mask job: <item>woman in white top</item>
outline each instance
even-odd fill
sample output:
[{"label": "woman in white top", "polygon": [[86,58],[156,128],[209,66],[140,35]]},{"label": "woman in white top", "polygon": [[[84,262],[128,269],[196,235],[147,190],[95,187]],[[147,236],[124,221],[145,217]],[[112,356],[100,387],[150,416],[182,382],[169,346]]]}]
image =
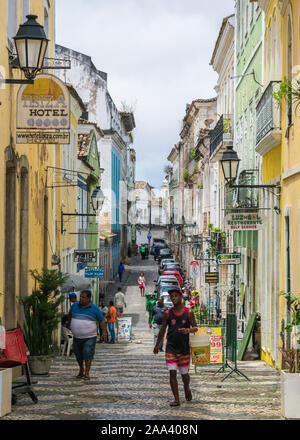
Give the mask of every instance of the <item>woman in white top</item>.
[{"label": "woman in white top", "polygon": [[143,298],[145,295],[145,285],[146,279],[143,272],[142,271],[138,279],[138,285],[140,289],[141,295]]}]

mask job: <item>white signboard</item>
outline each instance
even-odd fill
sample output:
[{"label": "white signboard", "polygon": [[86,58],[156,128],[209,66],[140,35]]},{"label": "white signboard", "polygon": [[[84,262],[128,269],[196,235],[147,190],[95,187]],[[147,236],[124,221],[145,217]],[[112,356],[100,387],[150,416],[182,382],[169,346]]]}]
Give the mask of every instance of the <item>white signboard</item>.
[{"label": "white signboard", "polygon": [[16,123],[17,133],[17,143],[62,143],[66,144],[70,142],[69,138],[70,120],[70,93],[68,87],[58,78],[49,74],[42,74],[37,76],[33,84],[22,85],[19,90],[17,96],[17,119]]},{"label": "white signboard", "polygon": [[118,318],[117,321],[117,338],[118,342],[130,342],[131,338],[132,318],[130,317],[124,317],[122,318]]},{"label": "white signboard", "polygon": [[191,270],[191,274],[193,278],[195,278],[199,276],[199,271],[200,267],[198,261],[191,261],[190,266]]},{"label": "white signboard", "polygon": [[239,213],[230,213],[225,216],[225,229],[233,231],[238,231],[242,230],[243,231],[260,230],[264,228],[265,216],[259,213],[253,213],[241,212]]}]

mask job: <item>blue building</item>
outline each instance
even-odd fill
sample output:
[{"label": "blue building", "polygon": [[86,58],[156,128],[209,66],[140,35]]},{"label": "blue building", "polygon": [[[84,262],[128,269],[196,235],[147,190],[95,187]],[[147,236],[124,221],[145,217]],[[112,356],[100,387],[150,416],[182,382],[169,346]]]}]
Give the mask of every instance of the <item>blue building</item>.
[{"label": "blue building", "polygon": [[111,210],[112,208],[111,216],[112,222],[111,227],[111,231],[114,235],[112,241],[112,272],[113,276],[116,276],[118,272],[118,267],[120,262],[121,240],[120,210],[120,191],[121,169],[121,158],[119,153],[117,147],[113,146],[111,153],[111,167],[112,165],[111,180],[112,199]]}]

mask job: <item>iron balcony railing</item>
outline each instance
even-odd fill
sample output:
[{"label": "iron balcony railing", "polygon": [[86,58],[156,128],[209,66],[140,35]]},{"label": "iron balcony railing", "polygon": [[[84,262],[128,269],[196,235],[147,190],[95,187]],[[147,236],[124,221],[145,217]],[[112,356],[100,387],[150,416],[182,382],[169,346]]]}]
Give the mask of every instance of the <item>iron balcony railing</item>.
[{"label": "iron balcony railing", "polygon": [[172,191],[178,184],[178,180],[177,178],[173,178],[169,183],[169,191]]},{"label": "iron balcony railing", "polygon": [[281,130],[280,108],[275,99],[273,93],[279,89],[280,81],[271,81],[268,85],[260,99],[256,107],[256,146],[271,130]]},{"label": "iron balcony railing", "polygon": [[220,117],[215,127],[210,133],[210,156],[212,156],[220,146],[221,145],[226,141],[232,140],[233,138],[232,119],[232,115],[225,115],[225,114]]}]

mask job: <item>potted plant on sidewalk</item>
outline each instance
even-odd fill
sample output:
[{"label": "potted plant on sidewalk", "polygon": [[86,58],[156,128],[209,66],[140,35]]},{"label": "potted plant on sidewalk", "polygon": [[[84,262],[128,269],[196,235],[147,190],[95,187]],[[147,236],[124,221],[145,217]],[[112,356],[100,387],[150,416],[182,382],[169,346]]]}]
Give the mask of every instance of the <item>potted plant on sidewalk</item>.
[{"label": "potted plant on sidewalk", "polygon": [[60,311],[64,298],[59,289],[65,280],[65,276],[57,270],[42,269],[41,273],[36,270],[30,272],[35,281],[35,287],[30,296],[19,298],[24,310],[25,321],[22,327],[25,343],[29,351],[28,362],[32,374],[37,375],[47,374],[49,373],[53,357],[52,347],[53,333],[58,327],[61,320],[62,314]]},{"label": "potted plant on sidewalk", "polygon": [[300,419],[300,370],[299,359],[300,337],[300,298],[296,296],[291,296],[289,293],[284,295],[289,302],[291,313],[291,321],[285,328],[291,335],[291,348],[280,347],[279,349],[282,354],[285,366],[287,366],[289,370],[281,370],[281,410],[282,416],[288,419]]}]

